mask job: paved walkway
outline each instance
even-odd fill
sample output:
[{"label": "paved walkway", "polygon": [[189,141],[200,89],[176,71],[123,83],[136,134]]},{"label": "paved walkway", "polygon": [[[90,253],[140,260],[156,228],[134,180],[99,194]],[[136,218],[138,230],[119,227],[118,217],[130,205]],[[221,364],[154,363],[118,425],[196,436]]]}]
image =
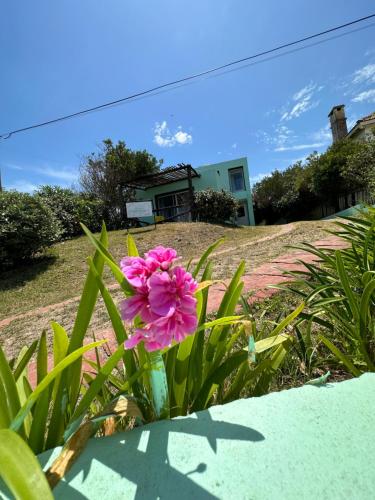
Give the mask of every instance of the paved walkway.
[{"label": "paved walkway", "polygon": [[[276,285],[292,279],[282,273],[287,270],[302,270],[306,269],[303,263],[297,262],[311,263],[318,260],[313,254],[301,251],[292,251],[279,256],[274,260],[269,263],[263,264],[250,274],[243,277],[244,285],[243,294],[250,295],[249,301],[252,303],[256,301],[260,301],[273,295],[279,291],[269,286]],[[212,286],[210,289],[208,305],[208,312],[215,312],[219,307],[226,288],[224,283]],[[107,329],[95,332],[96,340],[107,339],[106,351],[114,352],[117,346],[115,335],[112,329]],[[347,246],[344,240],[334,236],[322,240],[318,240],[313,243],[317,247],[322,248],[341,249]],[[30,374],[31,382],[35,383],[36,377],[35,366],[30,364]],[[92,351],[85,354],[85,357],[95,361],[95,353]],[[93,342],[93,338],[87,337],[85,343]],[[72,302],[73,299],[65,302]],[[115,289],[115,285],[111,287]]]}]

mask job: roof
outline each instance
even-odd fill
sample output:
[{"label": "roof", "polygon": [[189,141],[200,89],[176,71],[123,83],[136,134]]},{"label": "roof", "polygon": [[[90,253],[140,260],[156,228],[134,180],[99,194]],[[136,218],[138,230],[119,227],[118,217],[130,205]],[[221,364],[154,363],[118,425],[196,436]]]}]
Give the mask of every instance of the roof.
[{"label": "roof", "polygon": [[375,112],[371,113],[370,115],[366,116],[359,120],[361,122],[375,120]]},{"label": "roof", "polygon": [[[363,126],[366,126],[367,122],[375,121],[375,112],[372,113],[358,120],[357,121],[350,131],[348,133],[348,137],[355,134],[355,133],[363,128]],[[363,125],[362,127],[360,126]]]},{"label": "roof", "polygon": [[191,178],[200,177],[196,170],[190,165],[182,164],[177,164],[179,165],[166,168],[156,173],[137,177],[123,184],[124,187],[128,187],[136,189],[146,190],[153,187],[169,184],[177,181],[189,179],[189,171],[190,169]]}]

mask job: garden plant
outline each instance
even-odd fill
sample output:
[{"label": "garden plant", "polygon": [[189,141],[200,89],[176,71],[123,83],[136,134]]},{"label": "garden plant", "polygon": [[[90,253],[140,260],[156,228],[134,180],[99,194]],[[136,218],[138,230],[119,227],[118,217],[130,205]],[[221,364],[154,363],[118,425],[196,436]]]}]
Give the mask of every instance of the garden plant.
[{"label": "garden plant", "polygon": [[[20,499],[26,490],[29,498],[51,498],[49,487],[54,487],[71,466],[90,437],[110,434],[118,430],[125,430],[161,419],[184,415],[245,396],[258,396],[269,392],[280,369],[296,352],[304,360],[325,353],[329,362],[340,366],[354,376],[374,369],[375,211],[370,209],[363,216],[340,223],[339,235],[349,243],[348,249],[334,252],[305,245],[320,261],[306,265],[306,271],[292,274],[295,281],[288,287],[298,298],[297,307],[264,328],[254,317],[246,299],[242,297],[244,262],[240,264],[229,282],[220,284],[226,288],[217,312],[209,314],[207,306],[211,287],[216,284],[213,274],[213,253],[223,240],[213,243],[200,258],[182,266],[175,250],[158,246],[140,257],[133,237],[127,236],[127,255],[118,264],[108,249],[108,235],[104,224],[99,238],[82,226],[96,253],[88,261],[88,272],[72,332],[67,332],[59,323],[52,323],[52,358],[48,356],[47,332],[42,332],[39,341],[23,347],[16,359],[8,359],[0,347],[0,474],[13,495]],[[104,357],[102,347],[107,341],[89,341],[87,332],[99,295],[103,300],[116,340]],[[63,449],[45,475],[34,455],[60,445]],[[123,300],[116,304],[103,278],[104,265],[109,268],[123,293]],[[29,370],[36,357],[36,384],[32,385]],[[91,350],[95,353],[95,361],[84,354]]]}]

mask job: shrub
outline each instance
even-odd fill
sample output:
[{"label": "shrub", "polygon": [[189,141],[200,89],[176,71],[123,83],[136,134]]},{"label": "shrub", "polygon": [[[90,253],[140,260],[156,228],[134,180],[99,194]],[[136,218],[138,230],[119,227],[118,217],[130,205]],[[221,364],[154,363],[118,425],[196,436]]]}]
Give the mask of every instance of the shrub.
[{"label": "shrub", "polygon": [[318,258],[318,263],[307,264],[307,272],[289,272],[297,280],[293,285],[293,291],[303,298],[310,309],[312,321],[319,326],[318,338],[331,352],[338,363],[355,377],[367,371],[375,371],[375,210],[370,206],[367,212],[363,212],[363,217],[347,217],[345,222],[337,222],[341,230],[334,232],[349,243],[348,247],[342,250],[322,249],[307,244],[297,247],[312,254]]},{"label": "shrub", "polygon": [[73,191],[73,190],[56,186],[50,186],[46,185],[41,187],[34,195],[41,200],[54,214],[61,226],[62,231],[61,238],[70,238],[82,234],[82,230],[80,224],[82,222],[93,231],[100,231],[101,223],[103,216],[103,203],[98,200]]},{"label": "shrub", "polygon": [[21,260],[27,259],[51,245],[58,240],[61,234],[60,225],[49,208],[42,203],[39,199],[28,194],[12,191],[0,193],[0,266],[12,265]]},{"label": "shrub", "polygon": [[208,222],[224,222],[232,220],[236,217],[238,208],[238,203],[232,194],[224,190],[218,191],[209,188],[195,193],[194,198],[195,207],[198,220]]}]

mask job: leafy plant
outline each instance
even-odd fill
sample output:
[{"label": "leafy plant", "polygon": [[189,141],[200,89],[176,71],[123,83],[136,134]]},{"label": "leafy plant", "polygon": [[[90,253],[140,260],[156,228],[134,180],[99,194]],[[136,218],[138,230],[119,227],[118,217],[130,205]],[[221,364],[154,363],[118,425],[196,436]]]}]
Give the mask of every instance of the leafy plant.
[{"label": "leafy plant", "polygon": [[238,208],[238,202],[230,192],[223,190],[219,191],[208,188],[197,192],[194,195],[194,202],[195,212],[198,220],[208,222],[225,222],[233,220],[236,217]]},{"label": "leafy plant", "polygon": [[39,499],[47,500],[54,499],[45,476],[37,459],[27,445],[19,435],[13,431],[8,429],[0,429],[0,476],[16,499],[41,500]]},{"label": "leafy plant", "polygon": [[0,192],[0,268],[7,265],[13,265],[21,261],[32,257],[51,245],[58,240],[61,234],[61,229],[51,210],[47,207],[39,200],[31,195],[14,191]]},{"label": "leafy plant", "polygon": [[310,317],[319,327],[319,338],[343,367],[356,377],[365,371],[375,371],[375,210],[369,207],[362,217],[347,217],[345,222],[337,222],[340,229],[332,233],[347,241],[349,247],[342,250],[320,249],[308,244],[297,247],[316,256],[317,262],[310,264],[305,263],[307,270],[289,272],[297,281],[288,287],[304,299],[311,312]]},{"label": "leafy plant", "polygon": [[[189,336],[183,341],[163,351],[163,355],[168,393],[170,416],[186,415],[190,412],[207,408],[216,400],[229,401],[235,398],[252,377],[263,377],[258,386],[258,394],[267,392],[267,384],[278,365],[274,358],[255,368],[255,374],[248,362],[249,352],[235,341],[242,335],[252,339],[254,334],[252,322],[245,316],[234,315],[243,287],[242,277],[245,263],[241,263],[227,288],[214,319],[209,320],[207,312],[208,294],[212,281],[212,264],[208,258],[221,240],[208,249],[191,272],[194,277],[201,273],[201,282],[196,293],[198,316],[198,325],[195,333]],[[109,391],[126,390],[141,398],[140,404],[146,419],[152,419],[154,413],[152,387],[148,374],[151,364],[150,355],[140,343],[130,364],[125,362],[125,370],[121,376],[109,376]],[[299,309],[274,329],[271,338],[256,340],[253,351],[259,354],[269,350],[275,352],[280,364],[287,346],[292,340],[291,336],[280,332],[300,313]],[[97,273],[96,279],[118,340],[122,342],[127,337],[122,320],[107,288]],[[107,249],[92,235],[88,229],[84,228],[88,237],[110,268],[126,296],[133,293],[119,267]],[[128,234],[128,248],[130,255],[137,256],[138,252],[134,240]],[[95,266],[91,263],[91,269],[95,275]]]},{"label": "leafy plant", "polygon": [[36,192],[34,196],[51,210],[61,226],[61,238],[71,238],[82,233],[80,222],[85,223],[91,230],[96,232],[100,230],[104,214],[104,207],[102,202],[92,197],[86,196],[71,189],[54,186],[45,185],[40,187]]},{"label": "leafy plant", "polygon": [[[72,333],[70,337],[61,325],[52,322],[53,338],[53,357],[54,367],[48,372],[48,358],[46,332],[42,334],[39,342],[35,342],[27,349],[23,348],[17,360],[7,360],[0,347],[0,428],[11,428],[27,441],[33,451],[38,453],[63,443],[65,433],[73,420],[82,419],[90,409],[90,405],[101,389],[106,378],[123,356],[127,359],[132,354],[125,353],[123,345],[111,356],[99,371],[89,390],[82,383],[81,375],[82,355],[89,350],[100,346],[104,341],[84,345],[83,341],[93,312],[99,291],[96,279],[90,269],[84,287]],[[27,371],[30,360],[36,352],[37,387],[33,390],[30,384]],[[101,274],[105,262],[97,251],[92,260],[95,265],[95,272]],[[100,241],[104,248],[108,245],[107,233],[104,229]]]}]

